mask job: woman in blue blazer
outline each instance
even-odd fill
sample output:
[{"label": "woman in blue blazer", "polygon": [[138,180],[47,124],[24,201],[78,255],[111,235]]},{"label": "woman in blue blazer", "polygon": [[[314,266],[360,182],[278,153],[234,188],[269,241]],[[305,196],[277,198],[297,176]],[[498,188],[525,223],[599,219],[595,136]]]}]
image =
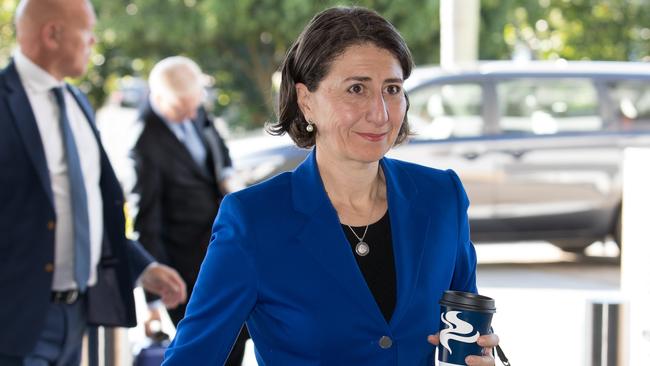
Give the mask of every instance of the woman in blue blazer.
[{"label": "woman in blue blazer", "polygon": [[[225,197],[214,225],[210,246],[183,320],[163,365],[223,365],[244,321],[254,341],[258,364],[286,366],[297,365],[380,365],[419,366],[432,365],[440,319],[439,299],[446,289],[475,292],[475,251],[470,241],[467,215],[468,199],[456,174],[450,171],[440,171],[383,157],[387,151],[409,135],[406,117],[408,101],[401,86],[413,67],[410,53],[399,33],[380,15],[363,8],[331,8],[315,16],[291,48],[282,67],[279,122],[270,128],[274,134],[289,133],[299,147],[314,147],[309,157],[295,170]],[[468,356],[468,365],[494,365],[493,357]],[[489,348],[498,343],[496,335],[483,335],[478,343]]]}]

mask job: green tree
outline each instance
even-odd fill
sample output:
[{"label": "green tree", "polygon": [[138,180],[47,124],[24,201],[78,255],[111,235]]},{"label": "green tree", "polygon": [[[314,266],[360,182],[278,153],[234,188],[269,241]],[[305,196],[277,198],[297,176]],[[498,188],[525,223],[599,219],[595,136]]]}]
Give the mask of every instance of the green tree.
[{"label": "green tree", "polygon": [[[503,38],[510,49],[518,42],[527,46],[537,59],[548,59],[563,58],[569,60],[583,59],[588,60],[648,60],[650,55],[650,2],[642,0],[543,0],[536,1],[515,0],[503,1],[507,4],[506,22],[501,24],[503,31]],[[496,26],[491,33],[496,34]]]},{"label": "green tree", "polygon": [[[100,69],[117,70],[132,74],[146,75],[153,63],[160,58],[175,54],[183,54],[196,60],[213,79],[217,88],[216,109],[218,114],[228,110],[239,125],[246,127],[260,126],[263,122],[273,118],[273,99],[271,80],[289,46],[312,16],[322,9],[338,4],[334,1],[311,2],[299,0],[207,0],[203,1],[185,0],[137,0],[126,5],[122,2],[96,2],[99,20],[98,33],[102,52],[111,54],[111,59],[106,57],[106,64],[99,65],[98,80],[110,75]],[[438,1],[412,0],[410,6],[388,0],[366,0],[355,3],[375,9],[393,21],[402,32],[412,48],[418,63],[429,63],[438,60]],[[416,13],[408,9],[420,9]]]},{"label": "green tree", "polygon": [[14,35],[13,16],[14,10],[17,4],[17,0],[0,0],[0,65],[3,65],[10,56],[11,51],[15,45]]}]

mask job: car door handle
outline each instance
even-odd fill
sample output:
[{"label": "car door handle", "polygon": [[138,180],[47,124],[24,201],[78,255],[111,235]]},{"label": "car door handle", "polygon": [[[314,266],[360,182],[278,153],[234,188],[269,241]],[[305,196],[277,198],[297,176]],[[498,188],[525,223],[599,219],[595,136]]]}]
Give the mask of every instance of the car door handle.
[{"label": "car door handle", "polygon": [[506,150],[505,153],[517,159],[521,158],[526,152],[525,150]]},{"label": "car door handle", "polygon": [[468,160],[473,160],[479,157],[481,153],[474,151],[463,152],[462,155],[463,157]]}]

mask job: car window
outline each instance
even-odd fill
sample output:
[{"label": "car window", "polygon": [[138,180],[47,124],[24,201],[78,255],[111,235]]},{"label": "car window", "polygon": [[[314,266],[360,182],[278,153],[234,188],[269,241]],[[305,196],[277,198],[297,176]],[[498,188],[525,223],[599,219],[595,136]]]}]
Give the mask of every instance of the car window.
[{"label": "car window", "polygon": [[455,84],[434,85],[418,89],[409,94],[410,105],[408,117],[411,128],[415,133],[415,138],[432,139],[444,139],[456,137],[476,137],[482,134],[484,126],[482,115],[482,89],[479,84],[471,83]]},{"label": "car window", "polygon": [[650,84],[646,81],[620,81],[608,83],[608,87],[610,95],[614,103],[616,116],[618,122],[622,129],[634,129],[638,128],[645,129],[650,129]]},{"label": "car window", "polygon": [[497,88],[500,116],[499,125],[502,133],[539,134],[552,134],[566,132],[577,132],[596,131],[602,128],[602,119],[599,114],[597,92],[592,82],[586,79],[564,78],[562,79],[527,79],[509,80],[498,83]]}]

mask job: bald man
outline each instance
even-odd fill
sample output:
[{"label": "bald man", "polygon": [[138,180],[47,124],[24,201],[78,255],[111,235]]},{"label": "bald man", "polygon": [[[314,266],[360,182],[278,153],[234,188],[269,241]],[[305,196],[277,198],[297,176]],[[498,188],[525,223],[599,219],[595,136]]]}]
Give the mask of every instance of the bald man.
[{"label": "bald man", "polygon": [[95,130],[92,110],[83,93],[63,81],[65,77],[79,77],[85,72],[94,38],[95,13],[87,0],[32,0],[19,3],[15,18],[19,48],[8,66],[0,74],[0,234],[0,365],[79,365],[82,337],[87,325],[133,326],[136,322],[132,289],[137,280],[149,291],[160,295],[166,306],[175,307],[186,300],[185,284],[175,270],[156,262],[140,245],[124,238],[123,194]]},{"label": "bald man", "polygon": [[[229,152],[213,121],[202,106],[205,93],[204,76],[198,65],[190,59],[182,56],[174,56],[162,60],[155,65],[149,76],[150,98],[142,110],[139,119],[143,126],[142,131],[131,153],[136,171],[137,183],[129,201],[131,210],[134,214],[134,228],[142,245],[161,262],[177,269],[187,284],[190,294],[195,282],[210,239],[212,225],[222,198],[228,191],[228,179],[232,170]],[[226,366],[241,365],[247,334],[245,330],[237,341]],[[183,318],[186,307],[182,305],[168,312],[175,326]],[[151,312],[153,320],[159,316],[155,310]]]}]

